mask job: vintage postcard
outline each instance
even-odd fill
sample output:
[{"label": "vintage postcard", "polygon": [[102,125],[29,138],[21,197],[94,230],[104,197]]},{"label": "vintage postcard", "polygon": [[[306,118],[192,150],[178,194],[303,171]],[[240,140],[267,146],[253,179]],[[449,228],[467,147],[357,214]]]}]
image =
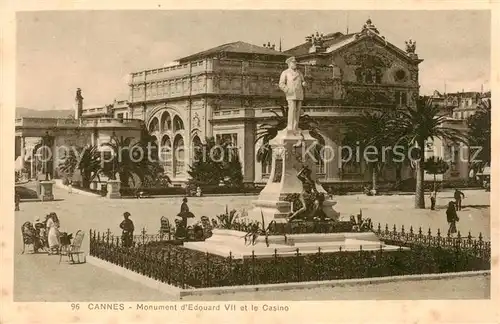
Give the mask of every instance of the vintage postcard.
[{"label": "vintage postcard", "polygon": [[2,322],[145,322],[169,319],[175,322],[214,321],[381,322],[496,322],[500,319],[494,306],[498,291],[493,271],[498,267],[498,203],[493,199],[499,188],[491,178],[499,141],[492,93],[499,88],[497,45],[498,6],[493,3],[434,3],[401,1],[385,8],[368,3],[364,5],[261,5],[245,3],[245,7],[175,7],[170,4],[94,3],[6,6],[2,29],[2,256]]}]

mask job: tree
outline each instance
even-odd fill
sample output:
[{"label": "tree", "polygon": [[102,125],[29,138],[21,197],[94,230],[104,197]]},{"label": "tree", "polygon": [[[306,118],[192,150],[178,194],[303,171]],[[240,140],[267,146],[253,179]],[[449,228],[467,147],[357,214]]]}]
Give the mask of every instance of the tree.
[{"label": "tree", "polygon": [[242,165],[240,160],[239,155],[238,149],[233,147],[228,143],[224,143],[223,146],[227,155],[227,161],[225,158],[222,162],[222,173],[224,177],[223,181],[227,187],[240,188],[243,186],[243,182]]},{"label": "tree", "polygon": [[122,188],[130,187],[130,182],[136,187],[135,177],[139,177],[141,184],[150,182],[163,172],[163,167],[160,166],[158,159],[158,149],[156,145],[149,136],[142,138],[135,143],[131,137],[126,138],[113,136],[110,142],[102,144],[103,147],[107,147],[111,149],[109,160],[104,163],[103,171],[110,179],[115,180],[118,173]]},{"label": "tree", "polygon": [[237,148],[234,148],[229,142],[221,143],[217,143],[213,137],[208,137],[194,155],[194,161],[188,172],[191,178],[190,183],[196,186],[205,185],[217,186],[222,182],[228,187],[241,187],[243,184],[242,168]]},{"label": "tree", "polygon": [[200,147],[198,147],[194,153],[194,157],[193,162],[188,173],[190,176],[190,181],[194,186],[205,185],[209,185],[218,186],[223,177],[222,166],[219,161],[223,153],[217,145],[215,139],[212,137],[207,137]]},{"label": "tree", "polygon": [[74,150],[70,150],[69,155],[59,166],[59,169],[66,174],[72,176],[77,169],[79,170],[82,180],[82,188],[89,188],[91,183],[95,178],[99,178],[100,173],[102,172],[101,155],[99,151],[97,146],[93,145],[86,145],[81,151],[77,150],[80,156],[77,157]]},{"label": "tree", "polygon": [[443,160],[444,159],[437,157],[433,156],[431,157],[430,157],[426,160],[425,161],[423,165],[423,169],[428,173],[433,175],[434,179],[433,180],[433,186],[435,192],[437,187],[436,184],[436,175],[439,174],[444,174],[449,168],[449,164]]},{"label": "tree", "polygon": [[468,131],[468,143],[470,147],[476,147],[476,150],[471,150],[471,154],[474,155],[478,149],[475,161],[470,161],[475,172],[482,170],[486,164],[490,164],[491,160],[491,99],[488,98],[483,100],[478,104],[477,111],[467,119]]},{"label": "tree", "polygon": [[[272,149],[269,143],[269,141],[277,136],[278,132],[286,128],[288,119],[288,109],[280,105],[279,112],[272,110],[273,115],[270,122],[262,124],[257,131],[256,143],[262,140],[262,144],[258,149],[256,155],[257,162],[267,164],[272,162]],[[302,114],[299,119],[299,129],[304,130],[308,130],[312,136],[319,142],[315,147],[314,152],[315,159],[320,160],[321,158],[321,151],[325,144],[324,138],[319,133],[318,123],[306,114]]]},{"label": "tree", "polygon": [[386,160],[384,148],[390,146],[392,141],[391,137],[392,133],[389,128],[391,121],[390,114],[384,111],[375,111],[377,112],[365,113],[359,118],[349,124],[349,129],[346,135],[346,144],[353,148],[359,144],[364,153],[363,157],[370,160],[366,162],[370,169],[372,181],[372,189],[377,190],[377,181],[379,172],[382,170]]},{"label": "tree", "polygon": [[398,142],[407,143],[417,149],[418,155],[415,162],[416,176],[415,203],[415,208],[425,208],[424,191],[423,180],[424,182],[424,167],[425,157],[423,153],[423,149],[427,141],[436,138],[452,143],[462,143],[466,141],[465,136],[459,130],[452,128],[443,126],[444,121],[449,117],[440,113],[438,105],[432,105],[430,100],[424,97],[420,97],[415,108],[411,107],[407,107],[397,111],[391,121],[390,128],[393,133],[398,138]]}]

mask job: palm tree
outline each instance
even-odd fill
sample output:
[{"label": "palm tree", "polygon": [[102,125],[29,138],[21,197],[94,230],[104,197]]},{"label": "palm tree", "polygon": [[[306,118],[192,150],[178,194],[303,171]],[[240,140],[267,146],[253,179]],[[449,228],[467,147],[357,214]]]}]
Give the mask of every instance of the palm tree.
[{"label": "palm tree", "polygon": [[133,138],[118,138],[114,135],[109,142],[101,145],[112,149],[112,153],[111,160],[105,164],[103,172],[111,179],[116,180],[116,173],[120,178],[121,186],[124,188],[129,187],[130,181],[136,187],[135,177],[138,177],[142,183],[149,183],[161,173],[163,172],[163,168],[159,164],[157,157],[157,150],[154,145],[152,147],[147,145],[150,143],[149,138],[144,138],[132,144]]},{"label": "palm tree", "polygon": [[[257,131],[257,136],[255,143],[262,140],[262,144],[257,151],[256,156],[257,162],[264,163],[271,163],[272,159],[272,149],[269,143],[270,140],[277,136],[278,132],[286,128],[288,120],[288,109],[281,105],[276,112],[274,109],[270,111],[274,114],[273,115],[270,122],[262,124]],[[306,114],[302,114],[299,119],[299,129],[304,130],[308,130],[311,136],[318,140],[318,144],[315,146],[314,153],[315,158],[319,161],[321,158],[321,151],[325,144],[324,138],[319,134],[318,123]]]},{"label": "palm tree", "polygon": [[[349,124],[349,129],[346,135],[347,144],[351,147],[358,145],[368,154],[370,152],[370,161],[366,161],[370,169],[372,181],[372,189],[377,190],[377,181],[379,172],[382,170],[386,160],[384,148],[390,146],[393,140],[391,137],[392,133],[389,128],[391,121],[391,114],[385,111],[374,111],[376,112],[365,113],[359,118]],[[363,153],[364,158],[369,157],[364,155]],[[369,149],[371,151],[365,151]]]},{"label": "palm tree", "polygon": [[[482,170],[485,165],[491,161],[491,99],[488,98],[480,101],[477,108],[476,112],[467,119],[469,146],[476,147],[480,150],[474,158],[475,161],[471,161],[472,167],[476,172]],[[471,152],[471,154],[475,154],[477,152]]]},{"label": "palm tree", "polygon": [[69,175],[73,175],[76,170],[79,169],[82,180],[82,188],[89,188],[91,183],[95,178],[99,178],[100,173],[102,172],[101,155],[99,151],[97,146],[93,145],[88,145],[83,148],[80,154],[80,158],[76,156],[74,150],[71,150],[68,157],[59,165],[59,169],[63,172]]},{"label": "palm tree", "polygon": [[[402,143],[407,143],[412,146],[418,148],[418,157],[415,162],[416,173],[415,208],[425,208],[424,191],[424,169],[423,167],[425,160],[423,149],[427,141],[437,138],[450,143],[465,143],[465,137],[459,130],[452,128],[443,126],[443,124],[450,116],[441,114],[437,105],[433,105],[429,98],[420,97],[417,101],[416,107],[407,107],[397,111],[391,121],[390,126],[391,130]],[[396,141],[396,146],[400,143]]]}]

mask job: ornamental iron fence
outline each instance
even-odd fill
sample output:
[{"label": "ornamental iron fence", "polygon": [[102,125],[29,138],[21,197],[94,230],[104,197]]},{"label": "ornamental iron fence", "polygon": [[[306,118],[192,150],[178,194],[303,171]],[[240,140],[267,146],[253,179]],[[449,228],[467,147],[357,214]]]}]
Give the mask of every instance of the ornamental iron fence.
[{"label": "ornamental iron fence", "polygon": [[169,234],[148,234],[144,228],[139,235],[135,235],[133,247],[124,247],[120,236],[113,235],[109,230],[104,233],[90,230],[90,255],[159,281],[185,289],[194,288],[294,282],[362,278],[433,273],[484,270],[490,269],[491,253],[491,242],[483,240],[482,233],[476,239],[470,235],[462,238],[460,231],[456,237],[442,236],[439,230],[433,236],[430,229],[425,234],[420,227],[416,234],[411,226],[407,232],[403,226],[399,232],[394,225],[391,231],[387,224],[383,230],[380,225],[374,231],[384,243],[401,247],[395,251],[384,251],[382,244],[378,250],[363,250],[362,245],[358,251],[342,251],[325,253],[319,248],[315,254],[302,254],[298,248],[293,256],[282,256],[275,250],[272,256],[264,258],[256,256],[253,252],[250,258],[242,260],[232,256],[224,257],[185,248]]}]

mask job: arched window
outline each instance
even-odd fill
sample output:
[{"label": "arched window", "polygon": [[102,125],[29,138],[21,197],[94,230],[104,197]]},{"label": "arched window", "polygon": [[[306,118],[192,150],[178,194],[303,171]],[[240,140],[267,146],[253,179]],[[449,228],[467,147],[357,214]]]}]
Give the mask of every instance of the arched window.
[{"label": "arched window", "polygon": [[160,131],[159,130],[159,122],[157,117],[153,118],[149,125],[149,132],[151,133]]},{"label": "arched window", "polygon": [[184,128],[183,122],[181,118],[177,115],[173,117],[173,131],[176,132],[180,130],[183,130]]},{"label": "arched window", "polygon": [[172,150],[173,150],[171,141],[168,135],[164,135],[162,138],[161,142],[160,151],[160,160],[164,166],[165,171],[169,174],[172,174]]},{"label": "arched window", "polygon": [[[180,176],[184,173],[185,159],[184,141],[181,135],[177,135],[174,140],[173,161],[173,173],[174,177]],[[175,123],[175,116],[174,118],[174,125]]]},{"label": "arched window", "polygon": [[172,122],[170,114],[166,111],[162,113],[161,120],[161,127],[162,131],[164,131],[171,130],[172,126]]},{"label": "arched window", "polygon": [[192,155],[194,157],[196,157],[197,154],[199,154],[199,152],[202,152],[202,143],[199,137],[200,136],[195,135],[192,140],[192,147],[191,145]]}]

